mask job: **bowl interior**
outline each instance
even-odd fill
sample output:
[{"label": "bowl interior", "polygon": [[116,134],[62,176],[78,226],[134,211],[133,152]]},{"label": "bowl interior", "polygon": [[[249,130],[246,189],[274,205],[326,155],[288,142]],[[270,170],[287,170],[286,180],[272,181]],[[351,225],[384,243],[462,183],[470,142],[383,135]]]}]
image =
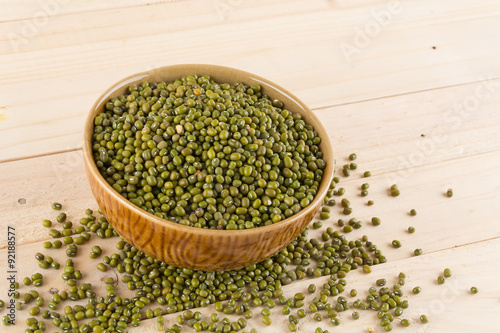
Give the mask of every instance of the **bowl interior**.
[{"label": "bowl interior", "polygon": [[[288,242],[294,239],[310,221],[316,211],[321,205],[333,177],[334,161],[332,149],[328,135],[321,123],[308,107],[291,93],[266,79],[250,73],[235,69],[221,66],[198,64],[188,65],[176,65],[163,67],[132,75],[120,81],[112,86],[99,97],[91,109],[85,125],[83,146],[85,163],[92,189],[100,206],[106,203],[101,199],[103,191],[98,194],[95,190],[95,186],[99,186],[110,199],[119,203],[118,205],[138,216],[145,218],[154,226],[156,230],[165,229],[169,232],[176,232],[210,239],[214,247],[226,238],[245,237],[244,239],[260,238],[264,234],[271,235],[307,216],[308,222],[301,221],[300,229],[290,236]],[[288,110],[301,114],[306,122],[312,125],[321,139],[320,147],[326,165],[321,183],[317,193],[311,204],[296,214],[275,224],[251,229],[237,230],[218,230],[197,228],[183,225],[160,218],[143,210],[122,196],[108,184],[98,170],[93,158],[92,149],[92,138],[95,116],[103,110],[105,104],[109,99],[124,94],[129,85],[139,84],[145,81],[150,82],[172,81],[184,76],[193,74],[202,75],[208,75],[217,82],[232,83],[241,82],[247,85],[258,84],[262,87],[262,92],[271,98],[280,100]],[[146,253],[166,262],[188,268],[203,269],[207,267],[211,269],[216,266],[205,264],[199,265],[195,262],[189,262],[189,258],[180,263],[172,261],[169,257],[157,252],[153,253],[144,248],[134,239],[134,233],[127,234],[115,226],[117,217],[109,218],[117,213],[105,207],[101,207],[107,218],[123,238]],[[270,251],[261,251],[260,257],[253,259],[253,263],[260,261],[276,253],[289,243],[274,246]],[[241,267],[249,264],[249,260],[238,262],[238,256],[234,256],[236,262],[227,262],[220,265],[223,269]]]}]

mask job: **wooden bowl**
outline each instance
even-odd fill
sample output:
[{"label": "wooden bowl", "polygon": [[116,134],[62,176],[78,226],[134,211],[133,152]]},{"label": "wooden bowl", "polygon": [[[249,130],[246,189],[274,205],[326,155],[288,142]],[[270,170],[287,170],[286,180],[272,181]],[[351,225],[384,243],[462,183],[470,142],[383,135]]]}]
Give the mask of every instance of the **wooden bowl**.
[{"label": "wooden bowl", "polygon": [[[83,149],[86,171],[92,191],[102,211],[115,230],[128,242],[148,255],[175,266],[186,268],[211,271],[236,269],[261,261],[279,252],[301,233],[313,218],[323,201],[333,176],[334,160],[330,141],[327,133],[318,119],[307,106],[291,93],[277,85],[263,78],[247,72],[222,66],[195,64],[186,64],[163,67],[132,75],[121,80],[112,86],[100,96],[91,109],[85,124]],[[227,83],[243,82],[248,85],[255,84],[261,85],[262,91],[273,99],[280,99],[288,110],[301,114],[307,123],[312,125],[322,139],[320,146],[326,165],[318,192],[311,204],[293,216],[272,225],[242,230],[218,230],[197,228],[183,225],[154,216],[124,198],[110,186],[99,172],[94,161],[92,151],[92,139],[95,116],[102,111],[106,102],[111,98],[124,94],[128,86],[146,81],[150,82],[171,81],[191,74],[210,75],[216,82]]]}]

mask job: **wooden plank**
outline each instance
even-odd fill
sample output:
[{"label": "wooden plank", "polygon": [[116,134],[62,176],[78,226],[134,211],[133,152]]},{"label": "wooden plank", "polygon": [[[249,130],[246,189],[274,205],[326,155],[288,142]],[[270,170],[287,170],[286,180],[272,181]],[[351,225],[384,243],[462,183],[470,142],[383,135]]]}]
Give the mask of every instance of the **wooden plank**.
[{"label": "wooden plank", "polygon": [[[420,284],[425,291],[418,296],[409,296],[411,307],[405,314],[412,322],[410,331],[419,332],[423,330],[444,331],[461,327],[468,332],[490,331],[499,325],[488,310],[494,308],[495,298],[490,297],[499,293],[497,284],[492,278],[496,273],[489,263],[498,261],[500,230],[496,222],[499,215],[500,181],[496,175],[500,161],[498,117],[495,113],[495,95],[482,99],[480,104],[459,124],[456,119],[448,125],[442,118],[455,102],[462,103],[469,96],[476,96],[476,84],[461,86],[318,110],[318,116],[332,132],[339,167],[347,162],[346,157],[350,152],[357,152],[359,171],[341,182],[354,209],[353,215],[364,222],[364,227],[346,236],[354,240],[365,234],[384,251],[389,260],[387,264],[375,267],[371,276],[355,272],[349,275],[348,287],[364,291],[379,277],[391,279],[402,270],[408,274],[408,289]],[[9,225],[16,227],[19,278],[40,271],[33,257],[35,252],[42,252],[63,263],[64,251],[43,250],[41,245],[48,237],[40,222],[44,218],[54,219],[58,212],[51,210],[50,203],[57,201],[62,202],[70,220],[77,222],[86,207],[96,208],[86,182],[80,150],[65,153],[0,164],[0,197],[0,217],[4,229]],[[94,271],[97,262],[87,258],[91,245],[100,244],[106,256],[114,252],[114,242],[98,241],[95,236],[91,243],[81,248],[77,260],[77,266],[100,292],[104,291],[103,278],[116,274],[111,271],[104,273]],[[411,174],[395,173],[406,165],[398,163],[397,156],[407,156],[417,150],[423,138],[439,142],[434,152],[427,155],[421,164],[411,165]],[[374,312],[362,312],[360,321],[351,320],[348,313],[341,314],[343,331],[354,332],[369,326],[378,327]],[[45,271],[44,297],[49,298],[47,291],[51,286],[63,290],[59,271]],[[279,306],[273,316],[273,331],[286,333],[286,318],[281,316]],[[443,286],[437,286],[434,281],[444,267],[451,267],[455,275]],[[284,288],[286,296],[305,289],[311,280],[305,280]],[[301,322],[300,331],[311,332],[318,324],[309,316]],[[131,332],[151,332],[155,330],[155,320],[149,320]],[[338,206],[333,208],[332,217],[323,224],[337,228],[334,221],[343,217]],[[388,196],[387,189],[394,182],[398,182],[402,195],[396,198]],[[358,196],[360,183],[370,182],[370,196],[363,198]],[[6,267],[6,241],[1,240],[0,267]],[[258,313],[249,325],[265,332]],[[381,217],[382,225],[376,228],[366,222],[373,216]],[[423,313],[428,315],[430,323],[423,327],[418,324],[418,316]],[[390,239],[399,239],[404,245],[396,251],[389,245]],[[0,289],[7,290],[6,274],[3,270],[0,276]],[[480,287],[480,294],[473,296],[465,291],[473,285]],[[424,255],[415,258],[411,252],[417,247],[424,249]],[[371,169],[374,175],[369,178],[360,178],[360,172]],[[455,192],[454,198],[445,198],[444,193],[451,186]],[[418,230],[412,236],[405,231],[410,224]],[[419,214],[412,218],[406,212],[415,207]],[[171,325],[176,316],[165,316],[165,322]],[[369,207],[364,205],[367,199],[375,200],[375,206]],[[399,146],[386,150],[392,141],[399,141]],[[345,122],[335,121],[331,114],[338,114]],[[20,325],[8,331],[21,332],[25,329]],[[26,317],[26,311],[17,314],[20,322]],[[205,314],[213,312],[213,307],[199,310]],[[322,327],[332,329],[325,319]],[[311,236],[318,236],[318,230],[311,230]],[[27,200],[25,204],[18,203],[21,197]],[[380,162],[380,155],[388,160]],[[317,281],[320,286],[326,278]],[[413,109],[407,105],[420,105]],[[419,133],[427,133],[422,139]],[[22,293],[29,289],[23,286]]]},{"label": "wooden plank", "polygon": [[[375,22],[371,13],[386,11],[389,5],[376,3],[370,6],[351,6],[320,1],[304,3],[273,2],[263,7],[238,5],[221,16],[204,2],[195,5],[159,4],[152,9],[147,6],[98,12],[56,16],[16,53],[5,34],[0,39],[1,72],[3,79],[0,83],[1,113],[0,129],[3,135],[0,145],[0,161],[79,148],[81,123],[94,99],[108,86],[127,74],[163,65],[186,62],[202,62],[233,66],[264,76],[288,88],[313,107],[322,107],[498,77],[500,69],[497,59],[500,54],[498,22],[500,7],[495,0],[477,2],[450,0],[435,3],[428,0],[405,2],[400,11],[391,16],[391,22],[365,44],[356,44],[360,29]],[[4,31],[21,31],[22,21],[0,23]],[[347,43],[357,47],[360,51],[347,58],[340,48]],[[135,22],[135,29],[127,29],[129,22]],[[122,21],[109,20],[110,17],[123,17]],[[15,135],[22,130],[24,136]],[[154,53],[149,51],[154,44]]]},{"label": "wooden plank", "polygon": [[[359,172],[342,181],[348,190],[348,196],[354,203],[356,217],[366,219],[379,213],[382,220],[391,219],[396,221],[413,207],[420,212],[417,221],[430,217],[439,209],[444,228],[454,221],[447,218],[449,204],[458,209],[463,204],[461,200],[443,201],[441,194],[449,187],[456,187],[457,197],[469,202],[468,207],[477,207],[475,213],[460,214],[457,218],[465,224],[468,217],[493,221],[498,212],[494,209],[478,209],[498,200],[496,169],[499,165],[500,137],[500,115],[495,107],[500,100],[499,80],[490,83],[472,84],[322,109],[315,112],[329,131],[336,155],[338,168],[348,161],[344,160],[352,151],[358,154]],[[24,221],[20,221],[22,232],[21,242],[32,242],[38,240],[37,235],[46,236],[38,222],[44,218],[50,202],[63,200],[71,211],[75,206],[81,211],[94,205],[87,182],[80,150],[66,153],[0,164],[0,193],[5,200],[0,202],[0,220],[12,220],[18,218],[19,198],[27,198],[27,204],[22,207]],[[397,182],[401,187],[404,195],[374,209],[362,205],[367,199],[387,200],[386,188]],[[456,230],[456,234],[448,239],[447,247],[464,243],[469,235]],[[369,198],[356,198],[359,187],[365,180],[372,184]],[[475,97],[478,101],[477,107],[467,109],[454,107],[468,104]],[[479,240],[489,238],[485,229],[470,232],[479,232],[473,240]],[[359,174],[365,170],[371,170],[374,176],[368,179],[359,178]],[[484,181],[485,186],[477,187],[473,184]],[[435,207],[424,212],[420,207]]]},{"label": "wooden plank", "polygon": [[109,0],[105,2],[95,0],[79,1],[55,0],[38,1],[30,0],[17,1],[14,3],[4,0],[0,0],[0,5],[3,9],[0,15],[0,22],[19,20],[29,20],[36,16],[48,16],[63,15],[86,12],[102,11],[119,8],[129,7],[148,6],[163,3],[168,3],[188,0]]}]

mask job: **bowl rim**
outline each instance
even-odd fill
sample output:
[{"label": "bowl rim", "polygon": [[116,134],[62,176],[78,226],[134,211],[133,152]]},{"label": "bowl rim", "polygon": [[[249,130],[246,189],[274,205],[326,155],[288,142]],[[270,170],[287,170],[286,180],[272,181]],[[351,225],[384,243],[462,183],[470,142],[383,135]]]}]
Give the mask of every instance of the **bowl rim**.
[{"label": "bowl rim", "polygon": [[[253,234],[259,234],[276,229],[280,229],[285,225],[294,223],[297,219],[315,209],[319,200],[323,200],[323,195],[328,189],[333,177],[335,163],[332,146],[326,130],[320,121],[310,108],[292,93],[273,82],[252,73],[231,67],[207,64],[179,64],[160,67],[130,75],[114,83],[99,96],[92,106],[86,118],[83,134],[83,155],[85,164],[95,179],[106,191],[110,195],[122,205],[147,219],[152,223],[165,225],[180,232],[195,233],[202,233],[208,236],[218,236],[229,235],[237,233],[243,236],[249,236]],[[303,108],[309,118],[307,124],[312,119],[314,123],[313,127],[321,139],[321,150],[324,156],[331,156],[333,160],[325,161],[324,173],[316,194],[310,204],[295,214],[278,222],[263,226],[248,229],[226,230],[201,228],[180,224],[154,215],[134,204],[119,193],[106,181],[97,168],[92,151],[92,140],[95,116],[103,110],[97,110],[98,105],[110,97],[113,93],[138,80],[146,81],[148,77],[154,76],[156,72],[162,72],[171,69],[179,69],[186,68],[186,72],[193,72],[185,75],[200,75],[200,72],[207,72],[202,75],[211,76],[210,70],[228,70],[261,82],[279,91]],[[271,99],[273,96],[268,95]]]}]

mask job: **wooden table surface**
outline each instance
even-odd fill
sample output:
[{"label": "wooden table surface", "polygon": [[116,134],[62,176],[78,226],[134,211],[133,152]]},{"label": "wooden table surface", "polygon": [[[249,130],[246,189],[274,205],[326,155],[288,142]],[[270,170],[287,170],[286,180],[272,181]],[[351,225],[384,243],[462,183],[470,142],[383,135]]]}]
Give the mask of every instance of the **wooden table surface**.
[{"label": "wooden table surface", "polygon": [[[83,122],[92,103],[108,86],[129,74],[161,66],[182,63],[204,63],[226,65],[258,74],[287,88],[308,104],[328,129],[339,167],[346,163],[348,154],[356,152],[359,170],[340,180],[354,208],[353,215],[364,222],[364,227],[346,236],[354,240],[365,234],[386,253],[389,262],[373,267],[373,273],[349,272],[347,289],[356,288],[362,295],[381,276],[392,282],[400,271],[407,273],[407,297],[411,305],[404,315],[412,323],[409,329],[395,324],[394,331],[419,332],[500,332],[500,286],[498,282],[500,251],[500,3],[496,0],[410,0],[406,1],[360,0],[257,1],[227,0],[194,1],[144,0],[77,1],[59,0],[1,0],[0,21],[0,298],[8,302],[8,227],[14,228],[16,255],[14,269],[18,280],[40,270],[33,255],[41,251],[64,263],[64,251],[44,250],[41,244],[50,238],[40,222],[45,218],[54,219],[57,213],[50,208],[51,202],[60,201],[69,218],[77,221],[86,208],[97,209],[84,173],[81,149]],[[332,332],[368,332],[367,326],[383,332],[373,311],[362,311],[360,320],[350,319],[350,311],[341,314],[342,326],[334,327],[326,320],[317,324],[310,315],[301,321],[298,332],[312,332],[319,326]],[[99,291],[104,290],[103,278],[117,275],[112,271],[95,273],[96,262],[87,257],[91,245],[85,245],[76,259],[77,265]],[[265,328],[257,311],[246,330],[253,326],[260,332],[287,332],[288,319],[278,310],[272,315],[273,325]],[[329,277],[301,280],[283,288],[286,295],[305,290],[310,283],[323,284]],[[59,271],[49,270],[45,273],[44,296],[49,287],[64,288]],[[16,312],[16,325],[1,332],[24,332],[26,311]],[[360,173],[371,170],[369,197],[359,197],[359,186],[366,181]],[[156,332],[155,319],[146,321],[129,332]],[[338,205],[324,225],[336,227],[336,220],[343,217]],[[441,286],[435,281],[447,266],[454,274]],[[100,244],[106,253],[113,253],[113,243],[93,239],[91,244]],[[396,182],[401,190],[400,197],[391,197],[386,189]],[[381,218],[382,224],[376,228],[368,222],[373,215]],[[412,295],[410,290],[418,284],[424,289],[420,295]],[[398,239],[404,244],[400,249],[391,248],[391,240]],[[430,322],[424,326],[419,322],[419,314],[426,314]],[[172,325],[176,315],[167,315],[164,322]],[[423,248],[423,256],[413,256],[414,248]],[[410,224],[416,228],[414,235],[405,232]],[[469,292],[471,285],[480,288],[475,296]],[[453,188],[454,197],[446,198],[446,189]],[[204,314],[214,311],[212,306],[199,310]],[[417,216],[409,216],[409,209],[417,209]],[[367,207],[367,199],[376,203]],[[48,332],[55,329],[49,322]]]}]

